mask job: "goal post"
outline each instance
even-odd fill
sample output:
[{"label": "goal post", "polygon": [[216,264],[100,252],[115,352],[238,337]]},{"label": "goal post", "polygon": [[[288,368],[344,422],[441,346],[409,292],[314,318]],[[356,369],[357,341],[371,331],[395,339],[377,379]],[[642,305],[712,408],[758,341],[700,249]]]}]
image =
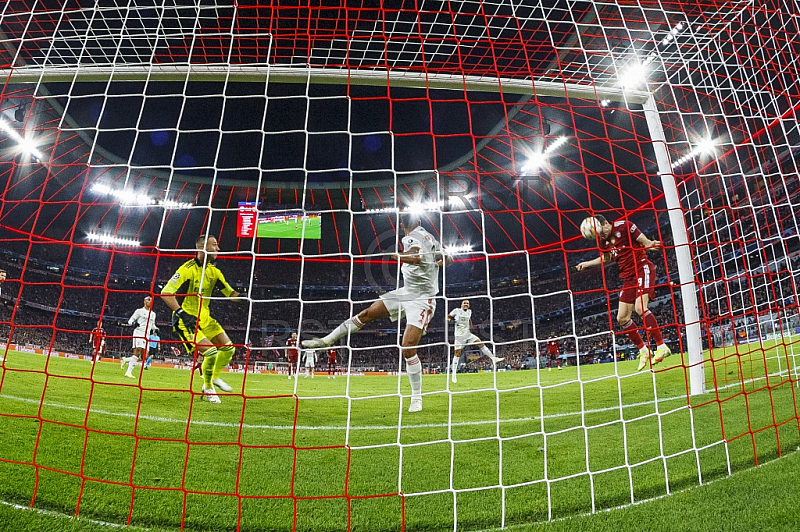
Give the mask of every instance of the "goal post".
[{"label": "goal post", "polygon": [[690,395],[703,395],[706,391],[706,376],[703,361],[703,349],[701,335],[701,324],[698,301],[698,290],[691,247],[685,221],[685,210],[682,205],[667,151],[666,140],[654,96],[650,95],[644,103],[643,109],[651,137],[670,221],[670,229],[677,259],[680,287],[681,300],[683,308],[687,350],[689,363]]}]

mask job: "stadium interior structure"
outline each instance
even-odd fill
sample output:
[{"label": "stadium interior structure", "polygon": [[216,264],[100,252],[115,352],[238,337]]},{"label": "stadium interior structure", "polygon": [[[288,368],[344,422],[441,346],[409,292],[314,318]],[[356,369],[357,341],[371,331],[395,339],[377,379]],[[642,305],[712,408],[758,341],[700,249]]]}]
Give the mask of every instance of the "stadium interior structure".
[{"label": "stadium interior structure", "polygon": [[[33,418],[41,423],[19,455],[0,449],[0,470],[20,481],[0,488],[4,500],[115,523],[208,529],[213,519],[195,500],[224,502],[237,530],[265,527],[249,504],[289,504],[276,511],[278,529],[296,530],[305,504],[343,503],[331,512],[339,529],[370,529],[378,515],[388,530],[481,529],[552,519],[653,498],[781,456],[800,442],[796,400],[798,336],[798,179],[800,30],[794,2],[606,1],[314,2],[136,2],[136,6],[98,7],[94,1],[14,0],[0,8],[0,267],[8,273],[0,288],[0,336],[3,340],[0,416],[9,426]],[[192,431],[220,421],[185,380],[194,355],[178,349],[166,307],[155,297],[162,339],[156,386],[143,371],[133,385],[90,365],[89,331],[102,319],[107,333],[106,359],[128,355],[131,331],[123,325],[147,294],[158,294],[203,233],[220,237],[219,267],[247,302],[212,301],[213,312],[238,347],[230,367],[245,377],[224,400],[236,406],[224,421],[245,432],[263,401],[295,401],[271,427],[297,428],[309,405],[338,402],[344,440],[330,445],[348,456],[341,493],[313,487],[298,456],[328,450],[319,440],[261,441]],[[293,331],[305,338],[324,333],[398,285],[398,215],[412,211],[457,260],[442,273],[439,303],[420,350],[435,418],[411,420],[401,407],[407,396],[397,347],[402,329],[385,319],[338,344],[346,384],[339,388],[308,388],[299,379],[286,389],[285,342]],[[619,281],[614,267],[577,272],[574,265],[597,256],[597,246],[580,238],[579,224],[591,214],[632,221],[664,248],[649,254],[659,274],[652,308],[674,357],[644,373],[634,373],[636,351],[615,323]],[[188,401],[184,435],[160,436],[90,422],[94,411],[112,408],[93,396],[95,387],[122,390],[136,407],[133,415],[171,393]],[[260,213],[302,211],[321,215],[321,239],[270,239],[238,236],[239,202],[256,202]],[[92,473],[88,457],[67,465],[47,461],[52,426],[68,429],[84,458],[97,437],[119,438],[134,445],[116,478]],[[453,340],[445,315],[465,298],[471,301],[475,330],[504,360],[497,372],[475,349],[464,352],[460,388],[446,380]],[[214,444],[237,448],[230,486],[191,486],[195,449]],[[284,492],[247,484],[246,471],[260,471],[246,453],[277,449],[294,453]],[[150,444],[184,445],[177,467],[184,478],[167,487],[136,473]],[[396,401],[378,413],[397,440],[352,440],[354,407],[389,396]],[[370,450],[385,452],[396,478],[381,486],[347,487]],[[445,481],[409,482],[417,449],[443,455]],[[488,444],[487,476],[472,478],[458,454]],[[625,442],[626,451],[597,465],[601,436]],[[564,467],[546,451],[573,447],[578,440],[576,466]],[[136,499],[142,491],[170,498],[171,515]],[[92,485],[120,491],[106,505],[92,504]],[[88,389],[55,401],[50,394],[63,382]],[[560,372],[553,376],[545,345],[557,340]],[[47,409],[57,402],[86,415],[76,420]],[[459,401],[486,409],[474,418],[456,412]],[[426,434],[414,423],[441,424],[446,433]],[[302,425],[311,432],[328,426],[324,417]],[[391,391],[371,387],[372,379],[391,379]],[[492,510],[482,511],[475,494],[490,496]],[[496,432],[469,431],[470,423],[485,423]],[[308,529],[325,530],[324,521],[311,521]],[[591,420],[597,408],[612,417]],[[506,470],[510,460],[528,473]]]}]

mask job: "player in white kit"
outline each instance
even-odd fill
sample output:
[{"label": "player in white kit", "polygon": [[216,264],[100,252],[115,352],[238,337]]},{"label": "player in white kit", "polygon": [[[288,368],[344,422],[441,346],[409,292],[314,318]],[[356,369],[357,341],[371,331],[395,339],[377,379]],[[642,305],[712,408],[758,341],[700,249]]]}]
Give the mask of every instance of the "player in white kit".
[{"label": "player in white kit", "polygon": [[147,339],[151,331],[156,325],[156,313],[151,310],[152,299],[149,295],[144,298],[144,304],[142,308],[138,308],[128,320],[128,324],[135,327],[133,334],[133,355],[129,357],[121,357],[121,369],[127,362],[128,366],[125,376],[131,378],[135,378],[132,373],[134,367],[139,360],[143,360],[147,347]]},{"label": "player in white kit", "polygon": [[504,358],[495,356],[485,345],[472,331],[471,311],[469,300],[463,300],[461,306],[454,309],[448,314],[448,321],[454,320],[455,324],[454,345],[454,356],[451,367],[451,379],[453,383],[457,383],[457,369],[462,349],[466,346],[474,344],[478,347],[482,354],[490,358],[494,366]]},{"label": "player in white kit", "polygon": [[306,371],[304,378],[306,378],[310,375],[313,380],[315,373],[316,350],[309,349],[305,350],[303,354]]},{"label": "player in white kit", "polygon": [[401,242],[403,251],[393,255],[394,259],[402,263],[403,286],[397,289],[384,294],[368,308],[345,321],[325,337],[318,339],[306,340],[302,342],[303,347],[313,349],[329,347],[340,338],[359,330],[365,325],[377,319],[389,317],[392,321],[396,321],[404,315],[406,319],[406,327],[402,338],[401,351],[404,358],[411,388],[411,399],[409,412],[422,411],[422,365],[417,355],[417,347],[435,310],[436,304],[436,297],[439,291],[439,270],[442,265],[448,266],[453,263],[453,259],[443,253],[439,242],[421,226],[418,219],[404,215],[400,222],[405,235]]}]

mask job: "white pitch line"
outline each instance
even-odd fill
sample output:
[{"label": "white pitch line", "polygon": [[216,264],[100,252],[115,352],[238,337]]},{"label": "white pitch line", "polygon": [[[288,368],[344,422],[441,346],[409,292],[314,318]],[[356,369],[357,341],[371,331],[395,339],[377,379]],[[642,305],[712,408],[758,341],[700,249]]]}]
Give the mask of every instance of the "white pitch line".
[{"label": "white pitch line", "polygon": [[127,525],[109,522],[83,517],[71,515],[55,511],[37,508],[18,504],[0,500],[0,504],[22,511],[29,511],[38,514],[58,518],[62,518],[74,521],[83,522],[87,522],[102,526],[114,528],[124,528],[127,530],[137,530],[148,531],[151,529],[133,525]]},{"label": "white pitch line", "polygon": [[[192,425],[204,426],[227,427],[240,427],[248,429],[291,430],[295,428],[299,430],[347,430],[348,426],[300,425],[260,425],[214,421],[206,421],[193,419],[189,421]],[[493,425],[497,424],[499,420],[492,420],[467,421],[448,423],[434,423],[403,425],[403,429],[415,429],[485,425],[489,424]],[[55,403],[42,403],[36,400],[0,394],[0,398],[5,399],[56,408],[86,412],[86,408]],[[608,407],[578,412],[563,413],[546,415],[543,419],[553,419],[614,411],[619,410],[619,407]],[[175,423],[185,425],[188,420],[175,419],[157,416],[139,415],[137,419],[167,423]],[[366,426],[350,426],[349,430],[397,430],[397,425],[368,425]],[[130,418],[137,418],[135,414],[94,409],[90,409],[91,413],[110,416]],[[513,423],[535,421],[540,421],[540,416],[518,418],[500,419],[499,423]],[[652,405],[653,401],[643,402],[623,405],[623,409]],[[685,397],[675,397],[658,399],[659,403],[678,400],[685,400]]]}]

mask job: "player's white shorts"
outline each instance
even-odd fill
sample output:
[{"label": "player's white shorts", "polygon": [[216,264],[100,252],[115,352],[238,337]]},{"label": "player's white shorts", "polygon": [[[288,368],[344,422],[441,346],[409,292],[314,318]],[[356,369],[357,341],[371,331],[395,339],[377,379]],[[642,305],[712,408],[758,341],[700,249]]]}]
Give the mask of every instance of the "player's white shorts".
[{"label": "player's white shorts", "polygon": [[475,334],[471,334],[463,336],[455,336],[454,341],[454,346],[455,350],[462,350],[464,346],[482,342]]},{"label": "player's white shorts", "polygon": [[425,332],[436,307],[436,301],[434,297],[421,295],[408,291],[404,286],[399,289],[382,294],[380,297],[389,312],[391,321],[397,321],[400,317],[405,316],[408,324],[415,326]]},{"label": "player's white shorts", "polygon": [[144,338],[133,337],[133,348],[137,348],[146,349],[147,347],[147,340]]},{"label": "player's white shorts", "polygon": [[315,361],[313,357],[307,357],[305,361],[305,367],[308,368],[314,368],[315,366]]}]

